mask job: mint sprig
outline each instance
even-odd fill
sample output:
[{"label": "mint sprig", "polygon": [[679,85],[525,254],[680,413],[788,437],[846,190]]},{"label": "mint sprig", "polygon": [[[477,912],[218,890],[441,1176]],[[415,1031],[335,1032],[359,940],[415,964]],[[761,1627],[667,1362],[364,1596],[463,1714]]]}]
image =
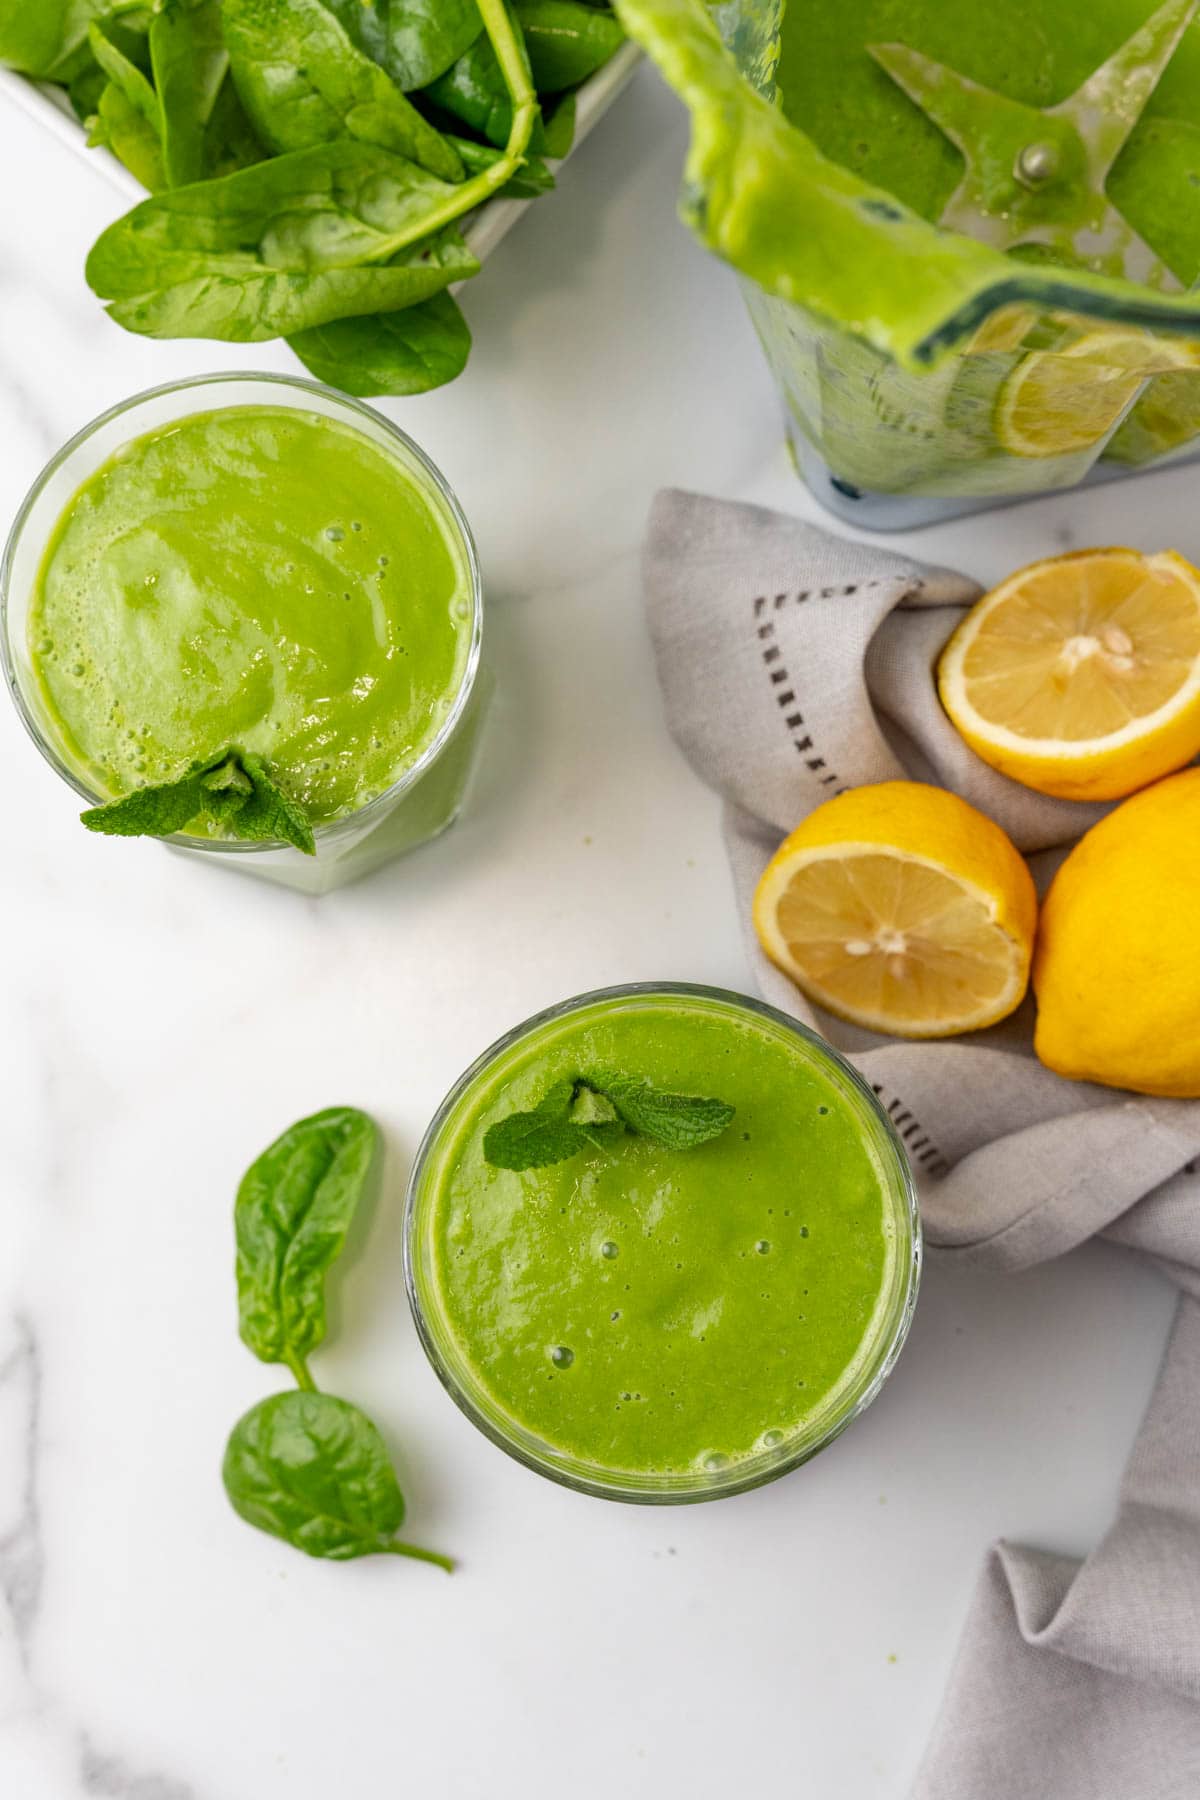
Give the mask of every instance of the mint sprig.
[{"label": "mint sprig", "polygon": [[642,1136],[671,1149],[687,1151],[723,1134],[736,1110],[721,1100],[673,1093],[655,1088],[648,1080],[610,1069],[579,1076],[567,1077],[552,1086],[533,1110],[514,1113],[492,1125],[484,1135],[483,1156],[492,1166],[517,1172],[556,1164],[589,1148],[612,1149],[628,1134]]},{"label": "mint sprig", "polygon": [[216,818],[234,837],[248,841],[284,841],[307,855],[315,855],[313,831],[302,809],[281,792],[260,757],[230,745],[213,756],[196,763],[178,780],[139,788],[118,800],[83,811],[80,818],[89,830],[111,835],[166,837],[181,831],[202,812]]}]

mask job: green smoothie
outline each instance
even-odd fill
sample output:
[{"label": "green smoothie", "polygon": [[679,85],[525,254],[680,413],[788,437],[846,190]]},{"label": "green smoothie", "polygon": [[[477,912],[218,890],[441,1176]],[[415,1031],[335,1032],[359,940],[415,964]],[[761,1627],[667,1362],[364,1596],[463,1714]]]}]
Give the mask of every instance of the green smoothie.
[{"label": "green smoothie", "polygon": [[[777,1015],[703,990],[598,996],[539,1023],[498,1052],[451,1102],[413,1179],[409,1252],[415,1304],[434,1359],[486,1428],[527,1459],[618,1487],[719,1487],[745,1473],[773,1473],[808,1454],[844,1421],[896,1339],[911,1300],[915,1248],[903,1160],[872,1098],[828,1052]],[[563,1076],[596,1067],[622,1070],[663,1090],[726,1100],[737,1112],[722,1136],[691,1150],[672,1150],[637,1135],[548,1167],[516,1173],[492,1167],[483,1156],[484,1133],[497,1120],[532,1107]]]},{"label": "green smoothie", "polygon": [[29,654],[49,727],[68,763],[107,796],[175,779],[193,762],[233,744],[264,758],[280,788],[318,825],[353,813],[394,784],[436,738],[464,682],[473,634],[472,575],[463,536],[442,493],[418,465],[388,452],[364,433],[318,413],[284,406],[248,405],[192,414],[129,442],[92,474],[67,505],[45,551],[28,622]]}]

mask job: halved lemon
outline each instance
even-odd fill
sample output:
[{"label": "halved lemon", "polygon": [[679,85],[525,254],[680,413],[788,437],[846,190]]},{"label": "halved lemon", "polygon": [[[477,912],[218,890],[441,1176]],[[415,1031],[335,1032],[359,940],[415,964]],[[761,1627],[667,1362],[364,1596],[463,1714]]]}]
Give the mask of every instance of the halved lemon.
[{"label": "halved lemon", "polygon": [[1108,328],[1090,332],[1054,352],[1032,352],[1017,365],[1000,390],[996,405],[996,433],[1001,446],[1012,454],[1030,458],[1072,454],[1095,446],[1113,429],[1148,377],[1158,372],[1197,367],[1196,347],[1189,342],[1175,343],[1149,332],[1133,329]]},{"label": "halved lemon", "polygon": [[900,780],[853,789],[820,806],[785,840],[760,879],[753,907],[754,926],[766,954],[817,1004],[844,1019],[876,1031],[914,1038],[940,1037],[993,1024],[1017,1008],[1027,988],[1037,911],[1034,883],[1022,858],[1000,827],[945,789]]},{"label": "halved lemon", "polygon": [[1122,797],[1185,765],[1200,752],[1200,572],[1173,551],[1147,556],[1129,548],[1074,552],[1021,569],[977,603],[950,638],[939,660],[937,678],[943,706],[961,735],[987,764],[1038,791],[1067,799],[1098,800]]}]

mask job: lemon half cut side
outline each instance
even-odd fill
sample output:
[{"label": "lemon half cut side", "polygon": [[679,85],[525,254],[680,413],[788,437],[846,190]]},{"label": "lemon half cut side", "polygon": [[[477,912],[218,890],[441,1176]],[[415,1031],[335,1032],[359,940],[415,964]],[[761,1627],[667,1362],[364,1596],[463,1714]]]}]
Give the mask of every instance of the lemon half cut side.
[{"label": "lemon half cut side", "polygon": [[754,901],[754,924],[765,953],[816,1003],[840,1018],[879,1032],[915,1038],[940,1037],[992,1025],[1018,1007],[1026,991],[1036,918],[1036,897],[1027,866],[1000,828],[954,794],[920,783],[890,782],[851,790],[815,810],[781,846],[761,878]]},{"label": "lemon half cut side", "polygon": [[942,704],[959,733],[988,765],[1036,790],[1065,799],[1100,800],[1122,797],[1189,763],[1200,751],[1200,572],[1173,551],[1150,555],[1116,547],[1071,553],[1019,570],[975,605],[951,637],[939,659],[937,678]]}]

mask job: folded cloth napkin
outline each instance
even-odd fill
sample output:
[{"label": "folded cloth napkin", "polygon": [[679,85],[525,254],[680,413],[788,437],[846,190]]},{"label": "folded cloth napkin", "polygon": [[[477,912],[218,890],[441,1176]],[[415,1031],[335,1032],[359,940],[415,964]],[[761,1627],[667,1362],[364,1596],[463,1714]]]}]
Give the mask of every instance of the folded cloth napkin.
[{"label": "folded cloth napkin", "polygon": [[986,767],[956,734],[939,705],[931,670],[939,649],[980,588],[965,576],[831,536],[807,523],[762,509],[671,491],[655,501],[643,566],[649,622],[670,730],[698,774],[724,797],[726,842],[757,980],[766,999],[814,1026],[847,1054],[887,1107],[917,1172],[926,1237],[934,1252],[968,1266],[1021,1270],[1098,1234],[1148,1256],[1181,1289],[1177,1315],[1154,1398],[1124,1476],[1118,1517],[1100,1547],[1082,1562],[1001,1543],[991,1549],[913,1800],[1182,1800],[1200,1797],[1200,1158],[1200,1101],[1156,1100],[1057,1078],[1032,1056],[1032,1002],[1000,1026],[952,1042],[905,1042],[862,1031],[816,1010],[761,953],[749,925],[752,888],[780,837],[823,801],[849,786],[905,777],[937,782],[967,798],[1006,829],[1043,883],[1070,845],[1106,808],[1044,798]]}]

